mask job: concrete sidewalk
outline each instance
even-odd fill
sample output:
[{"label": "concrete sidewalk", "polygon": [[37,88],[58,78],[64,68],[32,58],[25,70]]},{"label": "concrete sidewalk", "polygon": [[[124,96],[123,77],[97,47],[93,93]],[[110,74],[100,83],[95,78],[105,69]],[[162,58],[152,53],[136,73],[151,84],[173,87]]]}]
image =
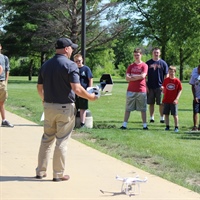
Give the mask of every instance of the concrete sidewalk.
[{"label": "concrete sidewalk", "polygon": [[[105,200],[126,199],[155,200],[200,200],[200,194],[196,193],[153,175],[99,152],[76,141],[71,138],[68,147],[68,164],[66,170],[66,174],[69,174],[71,178],[69,181],[57,182],[52,182],[52,163],[50,160],[46,178],[41,180],[34,179],[37,162],[37,157],[41,136],[42,136],[43,128],[34,123],[6,111],[7,119],[14,124],[15,128],[8,128],[0,127],[0,184],[0,200],[85,200],[93,200],[100,199]],[[148,177],[147,183],[143,183],[140,185],[141,193],[130,197],[122,193],[121,192],[121,182],[116,180],[114,176],[119,175],[123,177],[134,177],[138,174],[142,180],[144,177]]]}]

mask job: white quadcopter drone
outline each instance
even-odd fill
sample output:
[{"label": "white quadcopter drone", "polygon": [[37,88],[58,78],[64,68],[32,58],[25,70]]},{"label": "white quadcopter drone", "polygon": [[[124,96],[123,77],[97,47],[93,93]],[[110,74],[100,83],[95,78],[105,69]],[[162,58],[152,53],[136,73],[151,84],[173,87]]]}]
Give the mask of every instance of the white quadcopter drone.
[{"label": "white quadcopter drone", "polygon": [[139,179],[139,176],[133,177],[122,178],[118,176],[116,176],[116,179],[123,182],[121,188],[121,192],[124,192],[126,195],[131,196],[133,193],[131,192],[132,190],[132,186],[134,186],[134,193],[135,195],[135,187],[136,185],[138,186],[138,190],[140,194],[140,183],[144,183],[147,182],[147,177],[146,177],[143,179]]},{"label": "white quadcopter drone", "polygon": [[90,93],[95,93],[95,95],[99,98],[100,96],[104,96],[111,95],[113,94],[111,93],[113,88],[113,82],[110,74],[103,74],[100,79],[100,81],[98,85],[95,86],[97,87],[88,87],[86,90]]},{"label": "white quadcopter drone", "polygon": [[93,92],[98,99],[100,96],[100,90],[99,86],[95,86],[97,87],[89,87],[86,89],[88,93],[92,94]]}]

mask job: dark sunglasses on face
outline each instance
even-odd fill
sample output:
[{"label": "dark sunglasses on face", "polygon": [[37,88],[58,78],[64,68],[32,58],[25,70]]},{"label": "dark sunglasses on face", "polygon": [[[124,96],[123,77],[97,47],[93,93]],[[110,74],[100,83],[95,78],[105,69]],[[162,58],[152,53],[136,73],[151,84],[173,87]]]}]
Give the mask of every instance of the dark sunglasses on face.
[{"label": "dark sunglasses on face", "polygon": [[83,60],[77,60],[74,62],[78,63],[82,61]]}]

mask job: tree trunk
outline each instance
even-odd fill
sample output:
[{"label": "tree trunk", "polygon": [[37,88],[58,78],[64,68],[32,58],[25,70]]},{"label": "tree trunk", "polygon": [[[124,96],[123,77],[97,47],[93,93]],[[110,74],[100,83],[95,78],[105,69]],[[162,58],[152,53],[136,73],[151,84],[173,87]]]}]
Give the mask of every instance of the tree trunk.
[{"label": "tree trunk", "polygon": [[179,75],[180,77],[179,78],[182,82],[183,78],[183,65],[184,61],[183,56],[183,51],[181,47],[179,50],[179,56],[180,62],[179,60],[180,64],[180,68]]},{"label": "tree trunk", "polygon": [[45,52],[41,52],[41,67],[46,60],[46,53]]},{"label": "tree trunk", "polygon": [[32,75],[33,67],[33,60],[32,58],[30,62],[29,73],[29,81],[33,80],[32,79]]},{"label": "tree trunk", "polygon": [[165,60],[166,54],[166,45],[162,45],[161,54],[162,59]]}]

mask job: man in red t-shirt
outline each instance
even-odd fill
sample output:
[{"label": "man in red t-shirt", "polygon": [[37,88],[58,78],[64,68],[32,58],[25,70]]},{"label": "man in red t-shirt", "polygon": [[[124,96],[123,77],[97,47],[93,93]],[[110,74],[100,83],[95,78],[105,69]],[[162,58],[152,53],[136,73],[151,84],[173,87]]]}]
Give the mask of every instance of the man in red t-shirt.
[{"label": "man in red t-shirt", "polygon": [[127,93],[126,98],[126,107],[124,116],[124,120],[123,125],[119,128],[122,129],[127,129],[127,126],[128,120],[130,116],[130,112],[135,110],[140,111],[141,111],[141,115],[143,123],[143,128],[144,130],[148,130],[146,119],[147,101],[146,86],[146,82],[145,78],[147,74],[148,67],[146,63],[145,63],[141,60],[142,54],[142,53],[141,49],[137,48],[138,49],[135,49],[133,53],[135,62],[128,66],[126,73],[126,79],[128,83]]},{"label": "man in red t-shirt", "polygon": [[169,77],[165,78],[163,84],[162,83],[162,88],[164,95],[163,99],[164,107],[163,113],[165,116],[165,120],[166,126],[165,130],[167,131],[170,130],[169,121],[169,112],[170,114],[170,111],[172,116],[173,114],[175,127],[174,131],[176,132],[180,131],[178,129],[178,100],[180,97],[182,90],[182,85],[179,79],[175,77],[176,69],[176,67],[172,66],[170,66],[169,69]]}]

